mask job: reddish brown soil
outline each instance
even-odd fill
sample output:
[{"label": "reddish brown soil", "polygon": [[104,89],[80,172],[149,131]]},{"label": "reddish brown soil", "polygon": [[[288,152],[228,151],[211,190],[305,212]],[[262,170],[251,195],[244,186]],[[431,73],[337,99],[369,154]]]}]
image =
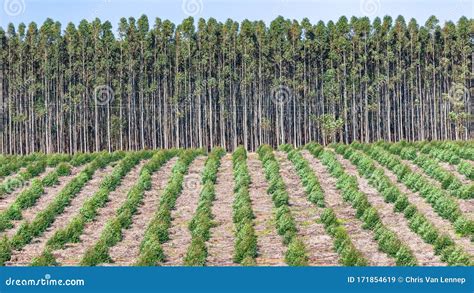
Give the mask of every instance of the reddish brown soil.
[{"label": "reddish brown soil", "polygon": [[319,221],[321,215],[322,209],[316,206],[307,199],[304,188],[293,164],[287,158],[286,153],[280,152],[275,152],[276,157],[280,164],[280,172],[289,194],[289,198],[290,210],[296,222],[298,234],[302,239],[306,247],[309,258],[309,265],[314,266],[335,266],[339,265],[339,255],[334,251],[332,238],[326,233],[323,225]]},{"label": "reddish brown soil", "polygon": [[234,246],[234,227],[232,217],[234,195],[233,191],[234,187],[233,172],[232,158],[231,154],[228,154],[222,158],[220,167],[217,175],[217,179],[215,189],[216,193],[216,197],[212,207],[212,212],[216,226],[210,229],[211,237],[207,244],[208,252],[207,265],[212,266],[228,266],[237,265],[233,262]]},{"label": "reddish brown soil", "polygon": [[183,183],[183,189],[181,194],[176,201],[175,209],[171,212],[172,218],[171,227],[169,231],[170,240],[162,244],[162,246],[166,259],[163,265],[168,266],[181,266],[188,247],[191,241],[191,235],[188,228],[188,225],[194,215],[198,202],[201,189],[201,173],[205,165],[206,157],[202,156],[195,159],[190,166],[188,173],[184,178]]},{"label": "reddish brown soil", "polygon": [[252,206],[255,216],[255,230],[257,238],[257,242],[258,256],[256,260],[257,265],[262,266],[285,266],[284,257],[286,249],[282,242],[282,237],[277,234],[275,223],[275,218],[273,204],[270,195],[267,194],[268,184],[266,180],[265,180],[263,168],[261,162],[258,158],[257,154],[253,153],[248,155],[248,168],[251,179],[251,183],[249,187],[249,192],[252,202]]},{"label": "reddish brown soil", "polygon": [[326,167],[306,150],[301,153],[310,164],[318,178],[325,194],[325,201],[328,207],[332,208],[336,214],[337,218],[341,220],[349,235],[354,245],[365,257],[368,261],[369,265],[376,266],[394,266],[395,262],[393,258],[378,249],[378,244],[372,231],[362,228],[363,222],[356,218],[356,212],[349,203],[345,202],[336,186],[336,179],[332,177]]},{"label": "reddish brown soil", "polygon": [[[403,243],[410,248],[417,260],[419,265],[426,266],[443,266],[445,265],[434,252],[433,246],[425,243],[417,234],[410,230],[409,225],[403,214],[394,212],[394,205],[386,202],[376,189],[372,187],[366,179],[358,174],[357,169],[352,163],[341,156],[337,155],[338,159],[344,167],[346,172],[350,175],[358,177],[357,178],[360,190],[366,194],[371,205],[376,208],[381,218],[382,223],[389,229],[395,232]],[[385,175],[389,175],[387,171]],[[410,200],[410,202],[415,203]]]}]

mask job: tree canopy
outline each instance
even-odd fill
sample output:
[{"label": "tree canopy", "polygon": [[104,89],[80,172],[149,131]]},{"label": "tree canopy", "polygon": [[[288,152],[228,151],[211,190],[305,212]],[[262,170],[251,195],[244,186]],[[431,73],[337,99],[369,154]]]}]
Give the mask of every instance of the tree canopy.
[{"label": "tree canopy", "polygon": [[298,146],[310,141],[329,142],[418,140],[459,139],[473,138],[473,92],[474,20],[466,17],[440,25],[438,19],[432,15],[423,25],[412,19],[407,22],[403,16],[370,19],[366,17],[342,17],[335,21],[312,23],[307,19],[299,21],[278,17],[268,25],[261,21],[244,20],[240,23],[230,19],[222,23],[213,18],[195,20],[190,17],[177,24],[157,18],[152,22],[144,15],[138,19],[122,17],[115,34],[111,22],[96,19],[91,22],[84,20],[77,25],[70,23],[63,29],[61,23],[48,18],[40,27],[35,22],[0,29],[0,153],[63,152],[156,148],[221,146],[231,150],[242,144],[251,151],[263,143],[273,145],[288,143]]}]

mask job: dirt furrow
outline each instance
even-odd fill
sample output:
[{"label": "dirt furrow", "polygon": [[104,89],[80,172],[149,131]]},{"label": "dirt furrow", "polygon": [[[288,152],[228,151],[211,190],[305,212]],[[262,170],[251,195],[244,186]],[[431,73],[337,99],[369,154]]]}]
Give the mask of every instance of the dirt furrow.
[{"label": "dirt furrow", "polygon": [[464,175],[458,172],[457,167],[446,162],[441,162],[439,163],[442,168],[451,173],[463,184],[468,185],[468,184],[472,184],[473,181],[472,181]]},{"label": "dirt furrow", "polygon": [[323,225],[319,223],[322,209],[316,206],[307,199],[302,183],[292,162],[287,159],[287,154],[282,152],[275,152],[275,155],[280,165],[280,173],[286,186],[289,196],[289,206],[296,223],[299,235],[305,244],[308,254],[309,260],[308,264],[318,266],[334,266],[339,265],[338,260],[338,254],[334,251],[331,237],[326,233]]},{"label": "dirt furrow", "polygon": [[[449,191],[445,191],[446,194],[452,198],[455,202],[457,202],[462,213],[467,217],[474,220],[474,199],[469,199],[469,200],[457,198],[450,195],[449,195]],[[410,169],[416,173],[421,174],[427,181],[440,189],[442,189],[441,184],[440,182],[432,178],[428,175],[426,174],[424,170],[415,164],[411,161],[407,160],[403,160],[400,158],[403,163],[407,165]]]},{"label": "dirt furrow", "polygon": [[30,264],[34,257],[40,256],[45,247],[46,243],[54,234],[57,230],[65,228],[65,227],[74,216],[77,215],[82,205],[87,199],[88,197],[92,196],[99,187],[104,177],[113,170],[113,167],[108,166],[101,170],[97,170],[93,177],[83,188],[77,196],[72,199],[70,205],[66,207],[62,213],[56,217],[56,218],[49,228],[39,237],[35,239],[21,250],[17,251],[13,251],[11,259],[12,260],[5,265],[20,266],[25,266]]},{"label": "dirt furrow", "polygon": [[22,222],[25,221],[31,222],[39,212],[45,209],[54,199],[57,195],[74,177],[80,173],[85,166],[80,167],[72,167],[70,175],[61,177],[58,178],[59,184],[49,187],[44,187],[44,194],[39,197],[34,205],[22,211],[22,219],[13,221],[13,228],[7,230],[1,234],[1,236],[6,235],[11,238],[18,230]]},{"label": "dirt furrow", "polygon": [[153,216],[157,208],[161,194],[172,174],[172,169],[179,158],[175,157],[171,159],[156,172],[152,176],[152,186],[149,191],[145,191],[143,201],[132,219],[132,224],[129,229],[123,230],[123,239],[117,244],[109,249],[109,254],[113,262],[113,266],[130,266],[135,263],[139,255],[139,247],[145,233],[145,230]]},{"label": "dirt furrow", "polygon": [[106,223],[109,219],[115,215],[116,211],[122,204],[125,200],[130,189],[135,183],[139,176],[139,173],[146,161],[142,161],[136,166],[126,175],[125,175],[117,189],[109,194],[109,200],[104,207],[98,209],[96,217],[94,221],[86,223],[82,234],[80,237],[80,242],[76,243],[67,243],[64,249],[56,251],[53,253],[58,263],[64,266],[78,266],[86,250],[96,243],[99,238]]},{"label": "dirt furrow", "polygon": [[0,212],[6,210],[16,199],[23,191],[30,187],[32,180],[37,179],[42,180],[48,173],[53,172],[55,168],[48,167],[41,175],[33,179],[21,183],[21,187],[9,194],[5,194],[1,199],[0,197]]},{"label": "dirt furrow", "polygon": [[228,154],[221,159],[221,165],[218,171],[216,185],[215,187],[216,197],[212,207],[212,212],[216,226],[211,228],[210,233],[211,237],[207,243],[208,251],[207,265],[214,266],[228,266],[237,265],[233,262],[234,244],[234,227],[232,217],[234,195],[233,191],[234,187],[233,173],[232,154]]},{"label": "dirt furrow", "polygon": [[258,256],[256,260],[257,265],[262,266],[285,266],[284,257],[286,249],[282,241],[282,237],[277,234],[275,223],[275,217],[273,209],[273,204],[270,195],[267,194],[268,184],[265,178],[262,164],[256,153],[248,153],[248,169],[251,179],[251,183],[249,187],[249,192],[252,203],[252,208],[255,215],[254,225],[257,241]]},{"label": "dirt furrow", "polygon": [[[337,154],[338,161],[344,166],[345,170],[349,175],[356,176],[357,178],[360,190],[366,194],[369,202],[376,208],[379,213],[382,223],[389,229],[396,233],[400,239],[411,249],[420,266],[443,266],[447,265],[440,260],[439,256],[435,255],[433,247],[422,240],[421,237],[409,229],[409,224],[405,217],[400,213],[394,212],[393,205],[385,202],[383,197],[378,192],[378,191],[369,184],[368,180],[358,174],[357,168],[348,160]],[[390,175],[386,173],[387,176]]]},{"label": "dirt furrow", "polygon": [[204,156],[199,156],[191,164],[189,168],[188,174],[185,175],[183,182],[183,189],[181,194],[176,201],[175,209],[171,211],[172,219],[171,227],[169,231],[170,240],[162,244],[162,246],[166,259],[163,265],[168,266],[179,266],[183,265],[183,261],[187,248],[191,241],[191,235],[188,228],[188,225],[192,218],[197,207],[198,202],[201,189],[201,173],[205,165],[206,157]]},{"label": "dirt furrow", "polygon": [[374,238],[375,237],[373,232],[362,227],[363,222],[356,218],[356,213],[350,204],[344,201],[339,191],[336,187],[336,179],[332,177],[326,167],[318,160],[307,151],[303,151],[302,154],[304,158],[308,161],[318,178],[325,195],[325,202],[327,206],[333,209],[336,214],[338,219],[342,220],[343,225],[349,234],[354,245],[365,257],[368,261],[369,265],[376,266],[394,266],[395,262],[394,259],[378,249],[378,245]]},{"label": "dirt furrow", "polygon": [[377,167],[384,169],[385,175],[389,177],[394,184],[408,197],[409,201],[417,207],[419,211],[425,215],[427,219],[433,223],[441,232],[446,234],[450,236],[455,242],[466,250],[469,254],[474,255],[474,245],[466,238],[462,237],[456,233],[452,223],[447,220],[442,218],[436,213],[431,205],[425,201],[425,199],[417,192],[416,194],[409,189],[402,183],[398,182],[395,174],[386,168],[374,161]]}]

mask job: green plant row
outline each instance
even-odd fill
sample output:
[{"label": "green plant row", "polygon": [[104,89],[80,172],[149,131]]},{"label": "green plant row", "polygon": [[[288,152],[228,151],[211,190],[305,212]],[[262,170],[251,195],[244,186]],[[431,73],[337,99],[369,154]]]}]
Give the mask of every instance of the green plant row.
[{"label": "green plant row", "polygon": [[37,176],[41,173],[46,169],[46,159],[42,158],[27,165],[26,169],[20,172],[16,175],[11,177],[7,177],[0,185],[0,198],[2,198],[7,194],[9,194],[22,187],[24,183],[32,178]]},{"label": "green plant row", "polygon": [[448,236],[440,233],[436,228],[434,224],[429,221],[417,208],[414,204],[410,203],[406,195],[399,190],[384,173],[383,169],[377,168],[372,159],[363,153],[345,145],[337,145],[336,151],[354,164],[362,175],[369,180],[370,184],[375,187],[384,198],[385,202],[394,203],[394,212],[402,213],[408,221],[409,227],[412,231],[418,234],[426,243],[434,246],[434,250],[436,254],[441,256],[441,260],[451,265],[470,265],[472,261],[470,256],[460,247],[456,245],[452,239]]},{"label": "green plant row", "polygon": [[0,159],[0,178],[8,176],[17,172],[20,168],[24,167],[30,163],[41,159],[45,157],[45,155],[40,153],[34,153],[24,156],[14,156],[16,155],[2,156]]},{"label": "green plant row", "polygon": [[252,208],[251,199],[249,193],[249,186],[251,181],[247,164],[247,153],[244,147],[241,146],[235,150],[232,156],[233,165],[234,191],[235,196],[233,204],[233,222],[235,227],[234,262],[246,265],[254,265],[257,254],[257,238],[253,224],[254,214]]},{"label": "green plant row", "polygon": [[[55,155],[42,156],[38,156],[37,160],[29,162],[26,166],[24,170],[20,171],[19,173],[12,177],[6,178],[0,185],[0,198],[7,194],[9,194],[23,186],[26,182],[33,178],[38,176],[45,171],[47,166],[52,167],[56,167],[58,164],[67,162],[71,160],[71,156],[62,154],[53,154]],[[90,155],[89,158],[90,161]]]},{"label": "green plant row", "polygon": [[166,162],[176,155],[177,150],[165,150],[157,152],[142,168],[138,179],[132,188],[128,191],[127,198],[120,208],[117,211],[115,217],[107,221],[99,239],[95,245],[87,250],[81,261],[81,265],[86,266],[94,266],[102,263],[111,262],[112,260],[109,255],[109,248],[115,245],[123,239],[122,230],[129,228],[132,223],[132,219],[143,199],[145,191],[150,190],[152,185],[151,178],[152,174],[159,170]]},{"label": "green plant row", "polygon": [[351,203],[352,207],[356,210],[356,217],[363,222],[362,228],[370,230],[374,232],[374,238],[378,244],[378,248],[383,252],[394,258],[397,266],[412,266],[417,264],[417,261],[409,247],[402,242],[395,233],[386,227],[382,222],[376,208],[371,205],[366,194],[359,189],[357,178],[348,174],[344,169],[342,165],[337,159],[334,153],[330,151],[322,150],[319,147],[315,149],[311,144],[307,147],[313,155],[320,158],[322,163],[327,167],[331,175],[337,179],[336,184],[336,188],[340,190],[344,200]]},{"label": "green plant row", "polygon": [[433,185],[420,174],[413,172],[407,165],[402,163],[398,158],[378,146],[364,145],[358,143],[354,143],[351,145],[355,148],[363,150],[375,160],[396,174],[399,181],[404,183],[408,188],[414,192],[418,192],[423,197],[430,203],[435,211],[443,218],[452,222],[455,228],[456,232],[464,236],[474,237],[474,221],[466,218],[460,211],[458,203],[443,190]]},{"label": "green plant row", "polygon": [[340,255],[340,259],[341,263],[345,266],[367,266],[368,263],[366,258],[363,256],[361,252],[357,250],[353,244],[347,231],[336,216],[335,212],[330,208],[325,208],[321,215],[321,221],[323,224],[327,233],[333,238],[334,246],[335,251]]},{"label": "green plant row", "polygon": [[426,143],[431,146],[445,150],[448,150],[452,152],[458,156],[463,159],[474,161],[474,148],[471,142],[471,144],[468,143],[462,144],[458,142],[448,141],[440,142],[442,141],[434,141],[432,142]]},{"label": "green plant row", "polygon": [[[321,220],[328,234],[333,239],[334,249],[340,256],[340,262],[346,266],[363,266],[367,265],[367,261],[364,257],[355,247],[352,242],[346,229],[341,225],[341,221],[337,219],[332,209],[326,208],[321,215]],[[308,200],[320,207],[325,208],[324,194],[314,172],[306,159],[304,159],[300,152],[296,150],[290,145],[283,145],[279,147],[286,152],[289,160],[294,164],[304,187]],[[316,144],[311,144],[307,147],[311,149],[313,154],[316,154],[322,151],[322,147]]]},{"label": "green plant row", "polygon": [[178,161],[173,168],[171,176],[161,196],[158,208],[146,229],[144,237],[140,245],[140,252],[137,265],[144,266],[154,266],[165,260],[165,257],[162,249],[161,244],[169,240],[169,229],[171,225],[171,211],[175,206],[176,201],[182,191],[184,175],[188,172],[189,166],[196,156],[202,154],[202,150],[186,150],[180,153]]},{"label": "green plant row", "polygon": [[59,178],[70,174],[71,170],[71,166],[65,163],[60,163],[54,170],[49,173],[41,180],[37,179],[33,180],[29,187],[21,192],[12,204],[6,209],[0,212],[0,231],[5,231],[5,230],[13,227],[12,220],[22,220],[22,210],[33,206],[36,202],[44,193],[44,188],[60,184],[59,183]]},{"label": "green plant row", "polygon": [[391,153],[399,156],[403,159],[411,161],[424,170],[427,175],[441,183],[441,187],[449,192],[453,196],[464,199],[474,198],[474,184],[464,184],[455,176],[450,172],[442,168],[437,160],[432,158],[429,156],[422,153],[418,153],[416,148],[407,145],[403,143],[388,144],[386,143],[380,143],[383,147]]},{"label": "green plant row", "polygon": [[462,174],[471,180],[474,180],[474,165],[464,160],[460,162],[457,168],[458,172]]},{"label": "green plant row", "polygon": [[474,180],[474,165],[458,156],[455,151],[454,151],[448,147],[447,148],[443,147],[443,144],[448,144],[444,142],[439,144],[424,144],[421,148],[421,152],[427,154],[447,163],[457,166],[457,171],[462,174],[470,180]]},{"label": "green plant row", "polygon": [[[307,161],[303,157],[300,152],[294,149],[291,145],[287,144],[288,145],[281,145],[280,149],[288,153],[288,159],[292,162],[295,167],[298,174],[302,182],[306,192],[308,200],[314,204],[320,207],[325,207],[324,194],[319,182],[315,174]],[[322,147],[312,144],[313,149],[320,147],[322,151]]]},{"label": "green plant row", "polygon": [[189,224],[189,228],[192,238],[191,242],[187,250],[184,260],[184,264],[190,266],[204,266],[207,258],[208,252],[206,244],[210,237],[210,230],[213,225],[212,206],[213,202],[215,199],[215,185],[217,178],[217,172],[220,165],[222,156],[225,154],[225,150],[221,148],[214,148],[209,155],[202,173],[203,174],[202,181],[203,186],[200,195],[197,208],[195,213]]},{"label": "green plant row", "polygon": [[257,152],[261,161],[262,161],[265,177],[269,185],[267,192],[271,197],[276,211],[276,226],[278,234],[283,237],[283,243],[288,246],[285,256],[286,263],[291,266],[304,266],[308,264],[308,258],[305,245],[297,235],[297,230],[294,218],[293,217],[288,206],[289,198],[284,182],[280,174],[280,167],[274,155],[271,147],[267,145],[263,145],[258,148]]},{"label": "green plant row", "polygon": [[24,221],[11,239],[5,238],[0,245],[1,264],[9,260],[13,249],[18,250],[23,247],[36,237],[39,236],[49,227],[56,217],[64,211],[65,207],[69,205],[72,198],[78,194],[83,187],[92,177],[96,170],[105,166],[116,157],[105,153],[102,156],[98,157],[76,176],[58,193],[50,204],[43,210],[39,212],[31,222]]},{"label": "green plant row", "polygon": [[100,184],[99,189],[90,197],[84,202],[78,214],[70,221],[66,227],[55,232],[55,234],[47,241],[46,250],[62,249],[66,243],[70,243],[79,242],[86,223],[93,221],[97,215],[99,208],[103,207],[109,199],[109,194],[119,186],[124,176],[143,159],[147,159],[151,157],[152,153],[148,151],[143,151],[125,154],[121,153],[122,160],[114,167],[113,171],[104,178]]}]

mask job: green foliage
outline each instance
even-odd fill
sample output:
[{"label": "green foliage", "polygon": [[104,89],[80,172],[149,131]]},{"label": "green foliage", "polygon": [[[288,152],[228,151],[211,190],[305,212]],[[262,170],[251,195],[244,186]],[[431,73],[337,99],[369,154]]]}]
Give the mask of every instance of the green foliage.
[{"label": "green foliage", "polygon": [[[441,184],[442,189],[446,190],[450,195],[465,199],[470,198],[474,198],[474,183],[467,186],[463,185],[460,180],[440,165],[438,160],[422,153],[417,154],[417,149],[413,147],[402,147],[400,152],[396,151],[396,146],[400,145],[400,143],[391,144],[385,143],[382,145],[389,151],[394,154],[400,155],[404,160],[410,160],[422,169],[427,175],[436,180]],[[436,157],[449,161],[453,161],[453,160],[446,158],[446,154],[437,153],[437,149],[433,149],[428,152]],[[463,170],[469,172],[469,170],[464,169],[467,166],[463,165],[464,166]],[[468,177],[470,173],[466,173]]]},{"label": "green foliage", "polygon": [[263,145],[258,148],[257,152],[261,161],[262,161],[264,174],[269,184],[267,192],[272,198],[274,206],[276,209],[276,226],[278,234],[283,237],[283,244],[289,245],[294,240],[297,231],[295,221],[288,207],[288,195],[285,184],[280,174],[280,167],[271,147],[267,145]]},{"label": "green foliage", "polygon": [[[48,241],[48,246],[56,248],[61,247],[67,243],[72,242],[77,242],[83,230],[86,223],[93,220],[97,214],[97,210],[101,207],[104,206],[108,199],[108,195],[119,185],[122,179],[134,166],[138,164],[141,159],[149,157],[150,153],[140,152],[135,153],[131,153],[124,157],[114,168],[111,174],[107,175],[100,184],[99,190],[86,200],[80,210],[78,215],[71,220],[65,228],[57,231]],[[113,155],[104,157],[104,155],[99,156],[83,171],[77,176],[79,185],[83,184],[92,178],[92,176],[97,169],[102,168],[111,162],[122,157],[123,153],[119,155]],[[78,186],[73,185],[69,188],[78,192]],[[62,205],[67,204],[64,200]]]},{"label": "green foliage", "polygon": [[[286,145],[285,149],[288,154],[288,158],[294,165],[303,185],[305,189],[305,193],[307,194],[308,200],[320,207],[325,207],[324,199],[324,195],[322,189],[318,180],[315,174],[307,161],[303,157],[299,151],[292,149],[291,145]],[[313,148],[317,148],[315,145]]]},{"label": "green foliage", "polygon": [[233,167],[234,187],[234,192],[235,196],[233,204],[233,219],[235,230],[234,256],[233,258],[234,262],[246,265],[251,265],[255,264],[255,259],[257,255],[257,237],[254,230],[253,221],[254,215],[252,209],[252,205],[249,193],[250,177],[247,165],[247,152],[243,147],[239,147],[234,152],[232,156]]},{"label": "green foliage", "polygon": [[205,265],[208,251],[205,242],[210,238],[210,230],[213,225],[212,221],[213,217],[211,212],[212,204],[215,198],[215,189],[214,185],[217,179],[217,172],[221,162],[221,158],[224,156],[225,152],[222,148],[215,148],[208,156],[202,174],[202,182],[203,186],[201,190],[198,206],[195,214],[190,222],[189,227],[192,237],[191,245],[188,248],[185,260],[185,265],[196,266],[201,266]]},{"label": "green foliage", "polygon": [[[20,249],[24,246],[32,241],[36,237],[40,236],[54,221],[57,215],[61,214],[64,210],[66,206],[68,206],[73,197],[79,193],[84,185],[91,179],[91,172],[93,173],[99,166],[94,161],[75,177],[58,193],[50,204],[46,208],[39,212],[31,222],[23,222],[17,231],[12,237],[10,241],[10,249]],[[107,154],[103,154],[102,160],[107,161],[112,159],[113,157]],[[47,261],[46,254],[42,258],[37,260],[37,262],[42,262]],[[16,203],[21,207],[21,203]],[[65,168],[61,166],[57,168]]]},{"label": "green foliage", "polygon": [[[397,171],[402,169],[396,166],[404,166],[405,172],[397,174],[398,179],[414,192],[418,192],[422,196],[432,205],[434,210],[442,217],[449,220],[454,224],[461,218],[460,222],[464,221],[457,202],[441,189],[433,185],[419,174],[416,173],[411,170],[393,155],[378,146],[374,146],[366,151],[370,156],[389,169],[397,173]],[[469,226],[459,225],[455,225],[457,232],[466,236],[473,235],[473,233]]]},{"label": "green foliage", "polygon": [[189,166],[196,156],[202,153],[200,150],[187,150],[179,152],[179,158],[177,162],[173,167],[171,176],[162,194],[158,208],[145,231],[144,237],[140,245],[140,254],[136,265],[147,266],[154,266],[164,261],[164,256],[161,244],[169,239],[168,231],[171,225],[171,211],[174,207],[175,203],[183,188],[183,180],[184,176],[188,171]]},{"label": "green foliage", "polygon": [[288,246],[288,247],[287,251],[285,255],[285,261],[288,265],[293,266],[307,266],[308,264],[308,258],[305,246],[303,242],[299,239],[295,237],[291,241]]},{"label": "green foliage", "polygon": [[142,243],[140,249],[140,254],[137,263],[138,266],[155,266],[164,261],[165,257],[159,240],[158,238],[148,235]]},{"label": "green foliage", "polygon": [[[383,191],[389,188],[396,188],[394,184],[383,174],[383,171],[372,170],[368,172],[365,169],[367,165],[364,161],[371,160],[367,155],[359,151],[355,151],[355,148],[362,150],[381,164],[391,170],[397,175],[398,179],[415,192],[419,192],[430,203],[439,215],[453,222],[456,231],[464,235],[472,235],[473,231],[473,222],[468,220],[460,213],[458,205],[442,191],[428,182],[419,175],[412,171],[398,159],[384,150],[377,146],[356,144],[352,144],[352,148],[345,146],[336,148],[336,151],[343,153],[345,152],[350,153],[349,158],[358,168],[365,177],[369,178],[369,182],[383,194],[388,194]],[[403,214],[408,221],[410,229],[419,235],[426,243],[434,245],[435,253],[441,255],[441,259],[449,265],[469,265],[471,261],[469,256],[461,247],[457,246],[449,236],[441,234],[432,223],[428,221],[422,213],[418,212],[415,206],[409,202],[405,195],[398,192],[398,197],[395,201],[395,206],[394,210]],[[382,230],[378,229],[377,237],[385,242],[384,248],[389,254],[393,254],[398,244],[390,239],[394,238]],[[395,144],[391,146],[385,146],[395,153],[401,153],[404,146],[403,144]]]},{"label": "green foliage", "polygon": [[184,264],[187,266],[204,266],[206,262],[207,254],[208,256],[207,248],[205,243],[205,239],[202,237],[197,236],[193,237],[190,245],[187,250],[186,255],[184,259]]},{"label": "green foliage", "polygon": [[10,242],[6,236],[4,236],[4,237],[0,239],[0,265],[4,265],[6,261],[10,260],[11,256],[12,248]]},{"label": "green foliage", "polygon": [[39,257],[35,257],[32,262],[31,265],[32,266],[55,266],[59,265],[56,260],[54,256],[50,250],[48,249],[42,252],[42,253]]},{"label": "green foliage", "polygon": [[[327,165],[332,175],[336,177],[339,176],[336,187],[342,191],[344,200],[351,202],[352,206],[356,209],[356,216],[364,222],[363,227],[374,231],[375,239],[377,242],[380,250],[395,258],[396,264],[401,266],[416,265],[416,259],[408,246],[401,241],[394,232],[386,228],[381,221],[376,209],[369,203],[366,195],[360,191],[356,179],[352,177],[345,175],[342,166],[337,160],[334,154],[330,151],[327,151],[321,156],[323,164]],[[386,202],[395,202],[395,210],[402,210],[408,206],[407,199],[390,181],[381,171],[377,169],[372,161],[356,152],[348,146],[338,145],[335,151],[351,161],[354,165],[358,167],[359,173],[368,179],[370,184],[377,188],[380,193],[384,198]]]},{"label": "green foliage", "polygon": [[153,156],[141,169],[139,178],[133,187],[128,192],[126,200],[117,211],[115,217],[111,219],[107,222],[98,242],[86,252],[82,260],[81,264],[90,266],[99,264],[103,262],[107,262],[111,260],[108,254],[109,247],[116,245],[122,238],[122,230],[128,228],[131,224],[132,218],[143,199],[145,190],[151,186],[151,174],[155,172],[177,153],[174,149],[169,151],[160,151]]},{"label": "green foliage", "polygon": [[364,257],[354,246],[346,230],[340,223],[334,211],[329,208],[323,210],[321,217],[321,221],[329,235],[333,238],[334,246],[335,251],[340,255],[340,261],[343,265],[348,266],[363,266],[367,265],[367,261]]}]

